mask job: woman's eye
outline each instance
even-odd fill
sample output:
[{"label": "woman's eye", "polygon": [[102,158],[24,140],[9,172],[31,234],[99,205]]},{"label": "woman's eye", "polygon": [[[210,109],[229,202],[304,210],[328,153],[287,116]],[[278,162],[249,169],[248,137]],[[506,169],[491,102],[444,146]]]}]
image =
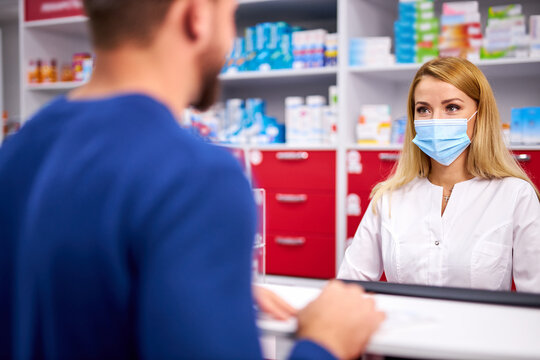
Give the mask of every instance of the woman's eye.
[{"label": "woman's eye", "polygon": [[460,107],[456,105],[452,104],[451,104],[447,106],[447,111],[451,112],[455,112],[461,109],[460,108]]},{"label": "woman's eye", "polygon": [[427,114],[429,111],[427,107],[418,107],[416,110],[417,113],[420,114]]}]

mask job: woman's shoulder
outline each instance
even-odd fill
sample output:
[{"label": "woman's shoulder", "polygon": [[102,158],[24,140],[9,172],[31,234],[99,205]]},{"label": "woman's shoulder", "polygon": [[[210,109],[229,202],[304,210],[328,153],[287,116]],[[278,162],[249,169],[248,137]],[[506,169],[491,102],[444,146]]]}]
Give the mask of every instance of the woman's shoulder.
[{"label": "woman's shoulder", "polygon": [[515,177],[509,176],[502,178],[488,179],[476,178],[477,183],[481,184],[488,183],[493,186],[498,187],[519,190],[533,189],[534,190],[532,185],[527,181],[523,179]]},{"label": "woman's shoulder", "polygon": [[395,198],[403,199],[407,197],[412,195],[414,198],[414,194],[418,191],[424,191],[429,186],[429,182],[427,178],[423,177],[417,177],[395,189],[387,191],[381,195],[383,199],[388,200],[390,197],[394,199]]},{"label": "woman's shoulder", "polygon": [[529,196],[533,197],[537,197],[535,189],[531,183],[523,179],[515,177],[510,176],[502,178],[494,179],[477,179],[477,183],[482,186],[486,186],[499,193],[503,193],[509,196],[518,197]]},{"label": "woman's shoulder", "polygon": [[427,177],[422,177],[418,176],[406,183],[394,191],[397,193],[402,194],[406,194],[416,190],[421,190],[427,187],[429,187],[430,183]]}]

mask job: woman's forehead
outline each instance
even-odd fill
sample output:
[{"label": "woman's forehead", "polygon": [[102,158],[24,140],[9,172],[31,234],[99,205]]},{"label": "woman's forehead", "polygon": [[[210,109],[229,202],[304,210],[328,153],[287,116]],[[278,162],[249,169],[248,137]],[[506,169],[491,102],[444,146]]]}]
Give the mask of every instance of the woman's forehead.
[{"label": "woman's forehead", "polygon": [[431,99],[431,101],[436,101],[440,100],[442,101],[453,98],[459,98],[466,102],[468,99],[472,101],[466,94],[457,88],[453,85],[449,83],[442,81],[431,76],[423,76],[417,85],[415,89],[414,94],[415,101],[419,101]]}]

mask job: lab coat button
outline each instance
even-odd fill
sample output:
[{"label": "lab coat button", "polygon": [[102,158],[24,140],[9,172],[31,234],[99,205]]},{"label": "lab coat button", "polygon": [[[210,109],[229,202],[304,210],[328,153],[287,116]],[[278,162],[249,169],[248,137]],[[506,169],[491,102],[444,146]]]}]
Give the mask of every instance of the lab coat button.
[{"label": "lab coat button", "polygon": [[441,243],[439,241],[435,241],[435,245],[437,246]]}]

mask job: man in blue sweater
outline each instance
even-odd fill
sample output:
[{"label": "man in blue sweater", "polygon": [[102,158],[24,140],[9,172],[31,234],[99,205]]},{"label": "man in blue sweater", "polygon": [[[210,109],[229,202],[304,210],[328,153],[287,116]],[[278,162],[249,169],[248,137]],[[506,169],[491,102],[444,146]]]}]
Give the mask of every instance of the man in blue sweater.
[{"label": "man in blue sweater", "polygon": [[[188,103],[203,109],[211,105],[217,94],[217,76],[234,35],[235,0],[84,0],[97,56],[94,76],[88,84],[50,103],[30,119],[18,134],[5,142],[0,154],[0,358],[33,359],[221,358],[234,359],[253,359],[261,357],[253,307],[250,272],[251,250],[255,227],[254,206],[249,185],[236,161],[224,150],[198,141],[179,127],[176,120]],[[298,313],[299,339],[291,358],[357,358],[383,317],[359,287],[331,281],[319,298]]]}]

